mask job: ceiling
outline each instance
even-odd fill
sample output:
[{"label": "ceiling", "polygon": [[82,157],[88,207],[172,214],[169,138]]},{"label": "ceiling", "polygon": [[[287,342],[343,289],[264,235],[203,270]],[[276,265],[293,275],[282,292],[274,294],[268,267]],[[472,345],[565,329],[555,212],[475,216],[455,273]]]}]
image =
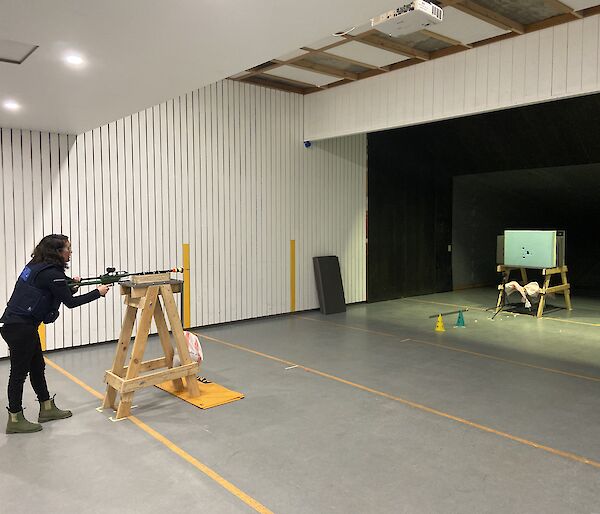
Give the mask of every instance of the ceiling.
[{"label": "ceiling", "polygon": [[[337,28],[341,36],[330,35],[312,42],[307,36],[305,44],[298,49],[231,76],[230,79],[303,94],[308,94],[339,86],[483,45],[600,13],[600,0],[432,0],[443,9],[443,22],[403,37],[391,37],[372,28],[369,19],[382,13],[373,7],[372,14],[356,26],[339,24]],[[394,8],[408,3],[408,0],[398,0]]]},{"label": "ceiling", "polygon": [[[0,127],[23,128],[75,134],[91,129],[229,76],[291,51],[334,31],[359,24],[376,14],[396,7],[399,0],[307,0],[299,1],[281,0],[0,0]],[[83,57],[83,65],[67,66],[63,60],[68,53]],[[3,53],[17,61],[37,46],[21,65],[2,61]],[[2,106],[9,99],[21,107],[11,112]]]}]

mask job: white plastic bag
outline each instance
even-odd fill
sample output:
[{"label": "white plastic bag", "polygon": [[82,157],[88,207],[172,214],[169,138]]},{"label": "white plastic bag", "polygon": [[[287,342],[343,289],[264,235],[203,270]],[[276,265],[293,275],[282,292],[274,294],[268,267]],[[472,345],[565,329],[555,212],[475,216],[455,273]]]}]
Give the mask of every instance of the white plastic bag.
[{"label": "white plastic bag", "polygon": [[188,331],[184,331],[184,335],[186,339],[188,350],[191,358],[193,362],[201,363],[203,359],[203,353],[202,348],[200,344],[199,338],[194,334]]},{"label": "white plastic bag", "polygon": [[[188,331],[184,331],[184,334],[189,354],[192,361],[201,364],[203,360],[203,353],[201,345],[198,337],[194,334]],[[174,355],[173,366],[180,366],[180,360],[178,355]]]}]

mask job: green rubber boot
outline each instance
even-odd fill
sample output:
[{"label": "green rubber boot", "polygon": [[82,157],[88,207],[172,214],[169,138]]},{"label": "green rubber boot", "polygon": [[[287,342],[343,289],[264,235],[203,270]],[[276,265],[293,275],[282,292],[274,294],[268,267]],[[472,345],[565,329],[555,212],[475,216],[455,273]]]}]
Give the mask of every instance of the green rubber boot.
[{"label": "green rubber boot", "polygon": [[69,410],[62,410],[56,407],[54,400],[55,394],[51,399],[44,401],[40,402],[40,411],[38,421],[40,423],[48,422],[49,421],[68,418],[72,416],[72,412]]},{"label": "green rubber boot", "polygon": [[39,424],[30,422],[25,418],[22,410],[16,413],[8,412],[8,420],[6,428],[6,434],[23,433],[31,433],[41,431],[43,427]]}]

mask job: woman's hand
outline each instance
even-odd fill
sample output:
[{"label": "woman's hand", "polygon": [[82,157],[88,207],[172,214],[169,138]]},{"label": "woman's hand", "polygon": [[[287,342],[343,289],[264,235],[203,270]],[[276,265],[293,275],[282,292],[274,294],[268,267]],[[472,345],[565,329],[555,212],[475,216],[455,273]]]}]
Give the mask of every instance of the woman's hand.
[{"label": "woman's hand", "polygon": [[104,297],[108,292],[110,290],[110,286],[105,284],[102,284],[97,287],[98,292],[99,290],[100,295]]},{"label": "woman's hand", "polygon": [[[74,294],[79,291],[80,286],[77,284],[72,284],[70,287],[71,292]],[[72,278],[73,282],[77,282],[77,283],[81,282],[81,277],[77,276]]]}]

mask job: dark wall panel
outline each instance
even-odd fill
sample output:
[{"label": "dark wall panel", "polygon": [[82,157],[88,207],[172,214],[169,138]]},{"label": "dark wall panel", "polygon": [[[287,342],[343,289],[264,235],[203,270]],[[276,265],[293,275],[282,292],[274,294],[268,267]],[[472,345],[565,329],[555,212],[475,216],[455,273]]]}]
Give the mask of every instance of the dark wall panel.
[{"label": "dark wall panel", "polygon": [[570,270],[569,277],[574,292],[600,293],[600,238],[596,237],[597,225],[600,221],[600,164],[593,164],[542,169],[489,173],[456,177],[454,185],[453,236],[453,271],[454,287],[459,288],[495,283],[498,279],[495,269],[495,236],[507,228],[565,229],[567,235],[566,260]]},{"label": "dark wall panel", "polygon": [[[374,301],[452,290],[452,265],[448,245],[452,240],[452,216],[453,178],[460,175],[600,163],[600,139],[597,134],[600,123],[600,94],[586,96],[371,134],[368,139],[369,177],[368,181],[369,195],[368,301]],[[514,189],[514,179],[506,182],[505,190],[508,195]],[[546,187],[541,179],[538,193],[543,197]],[[571,194],[575,203],[581,191],[574,189]]]}]

